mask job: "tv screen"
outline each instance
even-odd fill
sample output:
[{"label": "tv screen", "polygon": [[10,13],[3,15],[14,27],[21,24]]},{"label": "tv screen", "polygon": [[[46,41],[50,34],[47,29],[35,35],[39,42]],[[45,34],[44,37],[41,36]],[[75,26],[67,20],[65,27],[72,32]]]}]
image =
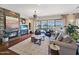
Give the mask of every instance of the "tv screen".
[{"label": "tv screen", "polygon": [[25,24],[21,24],[20,26],[20,30],[24,30],[28,29],[28,26]]},{"label": "tv screen", "polygon": [[6,16],[6,27],[7,29],[11,29],[15,28],[18,29],[19,27],[19,23],[18,18],[10,17],[11,16]]}]

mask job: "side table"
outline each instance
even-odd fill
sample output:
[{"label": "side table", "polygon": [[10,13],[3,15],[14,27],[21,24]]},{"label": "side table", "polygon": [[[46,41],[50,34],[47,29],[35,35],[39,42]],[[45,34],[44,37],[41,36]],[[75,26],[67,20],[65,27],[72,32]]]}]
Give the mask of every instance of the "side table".
[{"label": "side table", "polygon": [[49,47],[49,53],[52,55],[59,55],[59,53],[60,47],[58,45],[50,44]]}]

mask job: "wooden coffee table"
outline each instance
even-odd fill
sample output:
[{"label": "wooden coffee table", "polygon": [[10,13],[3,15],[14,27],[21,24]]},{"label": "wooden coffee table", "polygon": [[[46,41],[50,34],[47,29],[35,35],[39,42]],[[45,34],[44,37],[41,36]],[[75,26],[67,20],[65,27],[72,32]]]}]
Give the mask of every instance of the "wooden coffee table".
[{"label": "wooden coffee table", "polygon": [[59,55],[59,53],[60,47],[58,45],[50,44],[49,47],[49,53],[52,55]]}]

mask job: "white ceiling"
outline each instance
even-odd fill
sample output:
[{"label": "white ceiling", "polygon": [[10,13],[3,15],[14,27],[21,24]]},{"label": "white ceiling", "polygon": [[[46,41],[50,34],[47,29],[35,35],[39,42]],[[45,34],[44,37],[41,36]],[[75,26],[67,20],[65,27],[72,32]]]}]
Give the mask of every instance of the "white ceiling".
[{"label": "white ceiling", "polygon": [[0,8],[1,7],[17,12],[20,13],[22,17],[32,17],[34,13],[35,9],[36,11],[38,16],[45,16],[50,15],[61,14],[65,14],[70,13],[75,10],[75,8],[79,6],[79,4],[0,4]]}]

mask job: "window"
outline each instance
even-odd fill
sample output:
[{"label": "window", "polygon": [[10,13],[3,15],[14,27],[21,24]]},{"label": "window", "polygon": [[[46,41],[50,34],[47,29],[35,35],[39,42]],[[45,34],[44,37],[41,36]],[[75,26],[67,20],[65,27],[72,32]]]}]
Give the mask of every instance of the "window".
[{"label": "window", "polygon": [[41,21],[41,28],[43,29],[47,29],[48,27],[48,21]]},{"label": "window", "polygon": [[36,21],[35,23],[35,27],[36,29],[40,29],[41,27],[41,22],[40,21]]},{"label": "window", "polygon": [[57,22],[56,20],[56,26],[64,26],[64,22],[58,22],[60,21]]},{"label": "window", "polygon": [[36,21],[35,24],[35,28],[38,29],[46,29],[56,27],[54,26],[59,27],[64,26],[64,22],[61,20],[38,20],[40,21]]}]

